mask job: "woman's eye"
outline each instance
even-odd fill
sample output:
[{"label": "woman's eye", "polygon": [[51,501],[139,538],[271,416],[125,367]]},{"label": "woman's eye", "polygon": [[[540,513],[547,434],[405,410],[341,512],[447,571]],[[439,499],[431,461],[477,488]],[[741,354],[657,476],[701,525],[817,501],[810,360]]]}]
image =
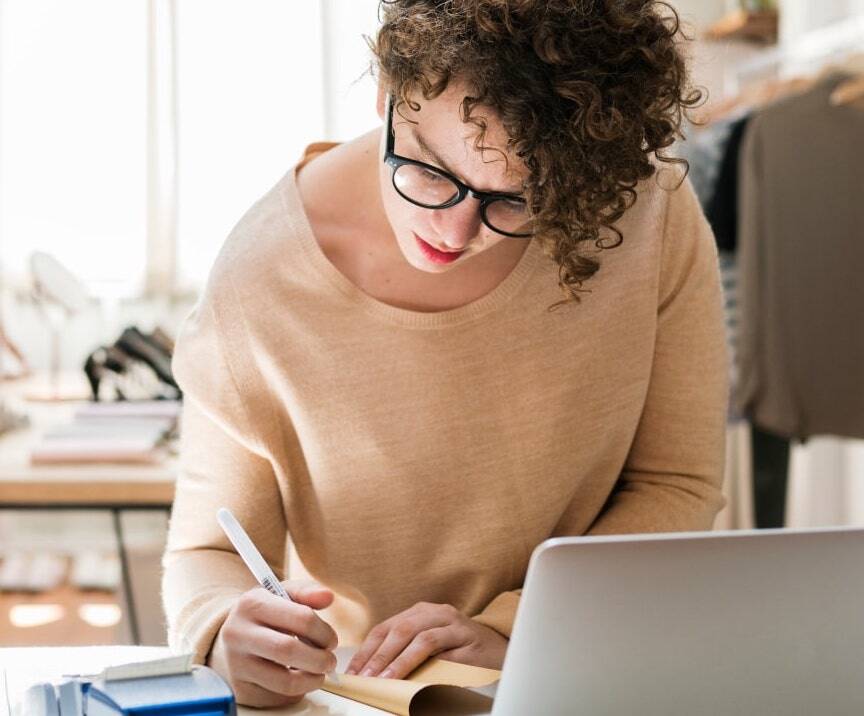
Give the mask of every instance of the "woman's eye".
[{"label": "woman's eye", "polygon": [[526,210],[526,205],[524,202],[513,200],[498,200],[498,203],[501,209],[507,212],[517,214],[523,214]]},{"label": "woman's eye", "polygon": [[434,182],[446,181],[446,179],[438,173],[428,169],[423,169],[423,175],[424,179]]}]

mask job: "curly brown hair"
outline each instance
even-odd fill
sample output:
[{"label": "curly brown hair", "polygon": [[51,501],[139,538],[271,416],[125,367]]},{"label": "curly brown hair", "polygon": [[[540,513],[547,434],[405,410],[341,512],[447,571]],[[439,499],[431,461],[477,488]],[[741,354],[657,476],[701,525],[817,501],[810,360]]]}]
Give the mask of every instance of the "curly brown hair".
[{"label": "curly brown hair", "polygon": [[529,169],[524,192],[534,220],[535,233],[559,268],[559,283],[567,298],[578,301],[583,284],[599,269],[598,252],[619,245],[624,236],[614,225],[637,199],[636,183],[654,175],[658,162],[684,163],[661,153],[679,137],[684,111],[698,104],[703,93],[690,87],[680,45],[683,37],[677,13],[668,3],[645,0],[382,0],[380,10],[382,24],[375,40],[369,41],[381,78],[399,106],[403,102],[418,110],[417,96],[432,99],[441,94],[452,80],[463,82],[471,93],[461,101],[462,120],[478,126],[475,148],[482,149],[487,125],[482,116],[472,116],[472,109],[482,106],[494,110],[509,137],[508,146]]}]

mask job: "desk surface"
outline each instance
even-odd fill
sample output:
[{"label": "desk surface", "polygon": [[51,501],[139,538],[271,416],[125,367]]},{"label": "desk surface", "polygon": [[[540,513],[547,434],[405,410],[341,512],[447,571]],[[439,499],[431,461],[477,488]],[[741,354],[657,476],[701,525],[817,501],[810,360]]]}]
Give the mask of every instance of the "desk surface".
[{"label": "desk surface", "polygon": [[26,402],[23,397],[29,385],[25,382],[2,384],[4,401],[14,410],[28,415],[31,424],[29,428],[0,435],[0,503],[39,506],[87,505],[170,506],[173,500],[176,462],[170,458],[162,464],[150,465],[106,464],[58,466],[31,466],[30,452],[43,430],[69,421],[79,403],[46,403]]},{"label": "desk surface", "polygon": [[[11,714],[17,716],[14,705],[28,686],[39,681],[51,680],[70,673],[95,673],[112,664],[127,663],[162,657],[170,653],[166,647],[103,646],[99,647],[64,647],[0,648],[0,669],[5,669]],[[277,714],[281,716],[378,716],[389,713],[342,697],[319,690],[311,693],[301,702],[293,706],[276,709],[259,710],[240,707],[237,716],[253,716],[257,714]],[[0,683],[0,716],[7,716],[4,710],[7,706]]]}]

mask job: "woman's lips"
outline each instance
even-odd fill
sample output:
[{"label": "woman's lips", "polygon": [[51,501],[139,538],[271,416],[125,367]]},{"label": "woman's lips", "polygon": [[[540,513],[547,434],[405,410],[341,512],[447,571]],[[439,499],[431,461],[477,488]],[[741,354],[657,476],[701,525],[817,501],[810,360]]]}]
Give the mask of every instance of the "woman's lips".
[{"label": "woman's lips", "polygon": [[457,259],[464,253],[464,250],[452,252],[447,252],[441,251],[422,239],[418,235],[413,234],[418,245],[425,257],[433,263],[442,264],[447,264],[451,263]]}]

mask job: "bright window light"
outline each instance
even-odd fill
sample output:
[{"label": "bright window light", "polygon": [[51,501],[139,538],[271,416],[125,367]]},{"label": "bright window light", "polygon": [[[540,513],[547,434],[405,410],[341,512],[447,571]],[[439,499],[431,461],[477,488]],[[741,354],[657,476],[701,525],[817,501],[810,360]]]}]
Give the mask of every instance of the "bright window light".
[{"label": "bright window light", "polygon": [[[200,288],[223,242],[242,215],[296,163],[306,145],[314,141],[351,138],[380,125],[375,110],[375,83],[368,77],[358,81],[370,59],[362,35],[376,32],[378,0],[326,0],[304,3],[281,0],[156,0],[158,27],[148,27],[148,0],[0,0],[0,270],[13,281],[26,279],[28,256],[37,249],[54,255],[98,297],[113,300],[138,295],[148,278],[175,275],[179,290]],[[159,131],[148,133],[148,116],[155,116]],[[148,51],[157,53],[148,82]]]},{"label": "bright window light", "polygon": [[89,625],[93,627],[102,628],[106,628],[116,626],[120,621],[122,617],[122,612],[119,606],[115,604],[99,604],[87,603],[80,606],[78,610],[79,617]]},{"label": "bright window light", "polygon": [[3,0],[0,26],[0,252],[6,272],[24,277],[29,254],[38,249],[53,254],[98,295],[108,292],[135,293],[141,286],[145,264],[146,196],[146,69],[147,16],[145,0]]},{"label": "bright window light", "polygon": [[43,626],[63,619],[66,613],[64,608],[58,604],[19,604],[11,607],[9,613],[10,622],[14,627],[23,628],[31,628]]},{"label": "bright window light", "polygon": [[241,216],[289,170],[307,144],[323,138],[324,120],[320,7],[318,3],[259,0],[243,2],[214,2],[210,0],[184,0],[176,5],[178,156],[178,258],[179,280],[185,286],[201,286],[221,245]]}]

